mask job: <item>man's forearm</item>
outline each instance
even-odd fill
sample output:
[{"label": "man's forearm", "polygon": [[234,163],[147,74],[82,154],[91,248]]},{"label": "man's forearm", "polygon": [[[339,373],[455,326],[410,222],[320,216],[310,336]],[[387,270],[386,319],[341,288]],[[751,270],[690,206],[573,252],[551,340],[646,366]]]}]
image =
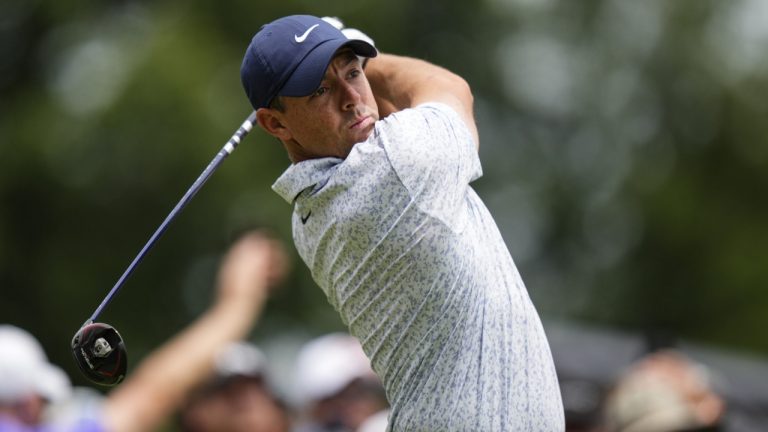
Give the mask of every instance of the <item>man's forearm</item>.
[{"label": "man's forearm", "polygon": [[[443,68],[418,59],[381,53],[377,57],[370,60],[366,67],[366,73],[377,101],[381,99],[398,110],[412,107],[418,104],[413,102],[423,98],[431,92],[443,90],[444,91],[453,92],[465,84],[460,77]],[[439,86],[444,89],[435,88]]]},{"label": "man's forearm", "polygon": [[365,72],[379,108],[379,113],[382,118],[394,112],[413,107],[425,102],[441,102],[452,106],[466,122],[477,142],[477,133],[473,115],[473,97],[468,84],[463,78],[443,68],[419,59],[380,53],[377,57],[373,58],[367,63]]},{"label": "man's forearm", "polygon": [[[411,95],[415,82],[420,76],[428,73],[423,70],[426,62],[415,59],[381,53],[375,58],[370,60],[366,66],[366,74],[379,107],[381,116],[384,117],[394,111],[398,111],[412,106]],[[406,70],[410,64],[412,70]]]}]

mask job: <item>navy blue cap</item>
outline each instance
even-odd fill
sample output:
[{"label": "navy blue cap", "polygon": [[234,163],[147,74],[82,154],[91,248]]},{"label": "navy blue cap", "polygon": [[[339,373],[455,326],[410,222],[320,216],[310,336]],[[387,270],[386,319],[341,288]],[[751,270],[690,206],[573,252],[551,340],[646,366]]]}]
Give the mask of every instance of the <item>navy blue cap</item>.
[{"label": "navy blue cap", "polygon": [[267,107],[274,97],[279,96],[303,97],[312,93],[319,87],[327,68],[338,49],[342,47],[350,47],[357,56],[374,57],[378,54],[373,46],[363,40],[347,39],[341,31],[322,19],[307,15],[293,15],[281,18],[263,26],[255,35],[245,53],[241,68],[241,80],[247,96],[254,109]]}]

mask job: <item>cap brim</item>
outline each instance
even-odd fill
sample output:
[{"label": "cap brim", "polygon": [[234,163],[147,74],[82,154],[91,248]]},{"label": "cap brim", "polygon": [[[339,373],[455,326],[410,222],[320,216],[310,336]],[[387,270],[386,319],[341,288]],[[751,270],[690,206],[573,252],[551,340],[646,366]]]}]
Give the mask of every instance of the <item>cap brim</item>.
[{"label": "cap brim", "polygon": [[350,47],[355,55],[366,57],[375,57],[378,53],[376,49],[370,44],[361,40],[332,39],[319,45],[304,58],[291,75],[278,93],[279,96],[298,97],[307,96],[314,92],[319,86],[330,63],[338,50],[344,47]]}]

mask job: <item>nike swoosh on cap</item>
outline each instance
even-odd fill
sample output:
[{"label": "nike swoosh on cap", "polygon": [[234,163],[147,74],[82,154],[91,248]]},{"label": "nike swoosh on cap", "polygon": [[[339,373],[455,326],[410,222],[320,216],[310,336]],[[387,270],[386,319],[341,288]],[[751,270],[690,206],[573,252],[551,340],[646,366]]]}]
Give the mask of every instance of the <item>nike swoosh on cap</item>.
[{"label": "nike swoosh on cap", "polygon": [[315,28],[319,26],[319,24],[315,24],[307,29],[301,36],[297,35],[294,35],[294,38],[297,43],[302,43],[306,40],[308,36]]}]

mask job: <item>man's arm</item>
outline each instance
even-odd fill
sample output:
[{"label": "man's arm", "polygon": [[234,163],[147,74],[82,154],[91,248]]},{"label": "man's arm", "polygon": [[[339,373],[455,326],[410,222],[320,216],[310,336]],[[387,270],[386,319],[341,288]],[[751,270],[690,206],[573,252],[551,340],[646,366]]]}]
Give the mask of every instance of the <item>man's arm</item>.
[{"label": "man's arm", "polygon": [[103,417],[106,429],[112,432],[154,430],[177,408],[191,389],[209,377],[212,372],[215,353],[231,342],[239,340],[246,336],[259,316],[265,302],[269,286],[283,275],[286,265],[286,259],[281,247],[276,241],[258,233],[251,233],[238,240],[224,258],[219,272],[216,302],[191,325],[147,357],[132,375],[109,395],[105,403]]},{"label": "man's arm", "polygon": [[370,59],[366,66],[365,72],[378,105],[381,118],[394,112],[413,107],[426,102],[440,102],[451,106],[460,116],[464,121],[472,134],[477,147],[479,140],[473,113],[473,96],[467,82],[459,76],[445,69],[422,60],[412,58],[380,53],[377,57]]}]

